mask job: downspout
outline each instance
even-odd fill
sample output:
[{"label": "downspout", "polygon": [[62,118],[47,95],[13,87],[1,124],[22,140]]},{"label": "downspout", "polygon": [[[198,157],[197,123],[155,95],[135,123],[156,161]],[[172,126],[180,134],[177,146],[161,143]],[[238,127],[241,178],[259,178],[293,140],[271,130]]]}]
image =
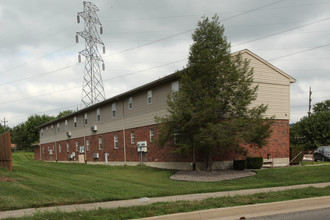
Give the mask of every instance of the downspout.
[{"label": "downspout", "polygon": [[57,153],[58,149],[57,148],[56,135],[56,129],[53,127],[54,132],[55,144],[56,158],[56,163],[58,160]]},{"label": "downspout", "polygon": [[122,119],[123,123],[123,137],[124,153],[124,165],[126,165],[126,140],[125,136],[126,137],[125,122],[125,117],[124,106],[125,102],[124,104],[124,98],[122,101],[122,107],[123,121]]},{"label": "downspout", "polygon": [[83,141],[84,143],[83,142],[84,146],[84,160],[86,165],[87,163],[87,154],[86,143],[85,128],[85,123],[84,114],[82,115],[83,123],[83,139],[84,137]]}]

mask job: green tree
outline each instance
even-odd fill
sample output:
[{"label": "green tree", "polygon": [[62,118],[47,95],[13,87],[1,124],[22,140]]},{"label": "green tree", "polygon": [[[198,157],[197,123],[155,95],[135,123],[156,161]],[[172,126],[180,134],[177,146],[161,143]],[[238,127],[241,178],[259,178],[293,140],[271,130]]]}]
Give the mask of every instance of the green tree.
[{"label": "green tree", "polygon": [[330,99],[324,101],[323,102],[317,103],[313,106],[313,112],[315,113],[327,111],[330,111]]},{"label": "green tree", "polygon": [[[220,23],[217,15],[211,19],[204,17],[202,21],[198,22],[197,27],[192,36],[193,42],[190,50],[187,67],[182,71],[178,72],[180,79],[180,89],[178,93],[172,95],[168,98],[169,114],[164,117],[157,117],[156,120],[160,125],[159,143],[163,146],[175,136],[179,152],[190,152],[196,150],[203,152],[207,170],[211,171],[213,158],[214,154],[219,151],[233,151],[242,152],[241,143],[248,143],[253,147],[262,147],[265,143],[266,138],[270,136],[270,127],[273,120],[262,120],[262,116],[268,107],[262,105],[252,108],[247,107],[256,99],[257,87],[253,87],[253,69],[249,68],[249,63],[245,60],[239,54],[233,57],[230,52],[230,45],[224,35],[224,27]],[[262,130],[262,134],[256,133]]]},{"label": "green tree", "polygon": [[39,129],[37,129],[38,126],[48,122],[55,119],[54,118],[53,116],[43,115],[34,115],[28,117],[27,121],[26,121],[15,126],[12,130],[11,138],[12,142],[16,144],[18,149],[21,150],[31,150],[31,145],[39,141]]},{"label": "green tree", "polygon": [[330,100],[326,100],[320,103],[316,103],[313,107],[314,112],[310,116],[306,116],[300,119],[290,130],[290,143],[297,145],[303,145],[307,149],[314,149],[319,146],[326,145],[330,145]]},{"label": "green tree", "polygon": [[67,110],[60,112],[56,117],[56,118],[60,118],[65,116],[68,115],[72,114],[74,112],[71,110]]}]

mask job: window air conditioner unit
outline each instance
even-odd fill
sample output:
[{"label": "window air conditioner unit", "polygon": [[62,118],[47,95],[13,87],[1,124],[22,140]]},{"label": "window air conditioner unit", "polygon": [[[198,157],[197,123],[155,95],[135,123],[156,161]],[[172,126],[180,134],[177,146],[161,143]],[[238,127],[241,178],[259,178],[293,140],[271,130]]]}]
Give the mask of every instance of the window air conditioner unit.
[{"label": "window air conditioner unit", "polygon": [[69,154],[68,157],[68,159],[73,159],[73,155],[71,154]]},{"label": "window air conditioner unit", "polygon": [[71,137],[71,131],[67,131],[69,132],[66,132],[67,137]]},{"label": "window air conditioner unit", "polygon": [[91,130],[92,132],[96,132],[97,130],[97,126],[95,125],[93,126],[91,126]]},{"label": "window air conditioner unit", "polygon": [[99,157],[99,153],[94,153],[93,156],[94,159],[98,159]]}]

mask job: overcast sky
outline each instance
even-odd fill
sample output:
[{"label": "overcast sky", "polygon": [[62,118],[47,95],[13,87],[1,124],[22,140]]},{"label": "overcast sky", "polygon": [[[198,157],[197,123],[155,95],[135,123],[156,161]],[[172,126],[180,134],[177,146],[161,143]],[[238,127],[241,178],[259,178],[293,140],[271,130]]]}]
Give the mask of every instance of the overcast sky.
[{"label": "overcast sky", "polygon": [[[210,17],[217,13],[225,27],[225,33],[232,46],[232,52],[247,48],[296,79],[297,83],[291,84],[291,124],[307,114],[308,108],[308,89],[312,86],[312,105],[330,98],[330,0],[158,0],[96,0],[92,2],[99,7],[98,15],[103,27],[104,34],[100,36],[106,47],[106,54],[102,55],[107,69],[102,72],[106,97],[109,98],[184,68],[187,62],[189,47],[192,43],[191,35],[202,15]],[[84,62],[78,63],[78,53],[85,48],[82,37],[77,45],[75,41],[75,33],[83,30],[83,19],[79,25],[76,21],[77,12],[83,11],[83,2],[76,0],[28,0],[0,1],[0,119],[2,124],[5,117],[10,128],[25,121],[29,115],[40,114],[55,115],[64,110],[81,108],[81,99]]]}]

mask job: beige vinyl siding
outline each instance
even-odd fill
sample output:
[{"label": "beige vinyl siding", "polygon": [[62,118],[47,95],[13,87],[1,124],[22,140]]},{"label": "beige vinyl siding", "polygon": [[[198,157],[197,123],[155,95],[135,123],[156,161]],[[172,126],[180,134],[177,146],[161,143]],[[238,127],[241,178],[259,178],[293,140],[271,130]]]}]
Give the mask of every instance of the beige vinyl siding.
[{"label": "beige vinyl siding", "polygon": [[281,74],[273,68],[260,60],[254,57],[247,53],[243,53],[242,57],[250,60],[250,65],[254,70],[254,82],[259,85],[257,93],[257,100],[252,103],[252,106],[263,104],[268,105],[268,109],[266,113],[267,117],[275,116],[276,119],[290,119],[290,80],[285,76]]}]

